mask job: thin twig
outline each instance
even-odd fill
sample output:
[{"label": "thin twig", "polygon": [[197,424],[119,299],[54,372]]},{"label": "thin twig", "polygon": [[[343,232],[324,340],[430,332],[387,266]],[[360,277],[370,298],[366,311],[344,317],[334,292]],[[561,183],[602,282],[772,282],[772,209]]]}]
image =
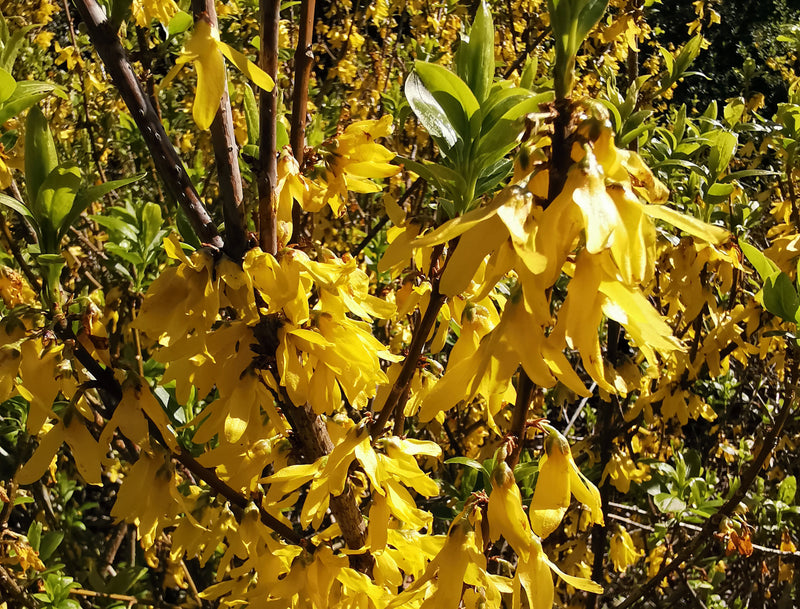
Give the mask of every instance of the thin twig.
[{"label": "thin twig", "polygon": [[202,242],[220,249],[224,247],[223,241],[202,203],[192,182],[181,160],[167,135],[155,109],[142,88],[116,33],[96,0],[76,0],[76,4],[95,48],[138,127],[151,153],[155,167],[171,197],[181,206],[197,235]]},{"label": "thin twig", "polygon": [[2,234],[6,241],[12,255],[25,276],[32,289],[38,292],[41,288],[39,279],[30,266],[24,258],[18,243],[11,234],[9,227],[4,214],[0,211],[0,224],[2,227]]},{"label": "thin twig", "polygon": [[[278,249],[277,202],[277,130],[278,108],[278,90],[276,86],[271,92],[260,90],[259,119],[259,162],[257,176],[259,202],[258,217],[259,243],[263,251],[275,255]],[[260,67],[277,82],[280,9],[280,0],[260,0],[261,37],[261,52],[259,56]]]},{"label": "thin twig", "polygon": [[[301,4],[298,42],[294,58],[294,67],[295,71],[290,136],[290,143],[294,156],[302,169],[305,153],[305,138],[309,83],[314,59],[312,44],[316,0],[302,0]],[[300,233],[302,216],[300,207],[295,203],[293,210],[293,230],[292,241],[297,243]]]},{"label": "thin twig", "polygon": [[[751,544],[753,549],[767,554],[780,556],[782,558],[796,560],[800,560],[800,552],[796,551],[788,551],[761,545],[753,543]],[[657,529],[654,527],[614,513],[609,513],[604,516],[610,519],[649,532],[653,532]],[[703,527],[689,523],[681,522],[679,524],[680,528],[696,532],[702,531]],[[620,506],[628,510],[627,506]]]},{"label": "thin twig", "polygon": [[615,609],[626,609],[634,605],[656,588],[662,580],[685,562],[690,562],[708,542],[714,539],[714,532],[718,529],[720,522],[734,511],[745,497],[747,492],[758,476],[759,472],[776,445],[780,434],[792,410],[796,397],[800,357],[793,352],[789,384],[784,393],[784,403],[774,425],[765,438],[761,449],[744,474],[737,489],[718,511],[709,518],[702,528],[688,544],[667,564],[663,565],[656,575],[640,586],[624,601],[615,607]]},{"label": "thin twig", "polygon": [[378,437],[383,431],[389,419],[395,411],[412,380],[428,336],[433,328],[439,313],[447,298],[438,291],[438,278],[434,278],[429,303],[420,323],[416,328],[407,355],[400,372],[376,420],[373,424],[370,431],[373,438]]}]

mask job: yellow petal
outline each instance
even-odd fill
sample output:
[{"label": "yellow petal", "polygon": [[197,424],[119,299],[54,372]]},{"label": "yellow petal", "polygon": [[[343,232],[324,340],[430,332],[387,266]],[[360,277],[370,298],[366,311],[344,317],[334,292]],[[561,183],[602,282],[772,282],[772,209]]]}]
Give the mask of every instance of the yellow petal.
[{"label": "yellow petal", "polygon": [[269,75],[251,61],[243,54],[243,53],[216,39],[217,46],[225,57],[239,69],[249,79],[260,88],[266,91],[271,91],[274,87],[274,81]]},{"label": "yellow petal", "polygon": [[604,590],[602,586],[589,579],[566,574],[556,565],[545,556],[544,559],[550,569],[554,572],[563,580],[570,585],[578,589],[598,594],[602,594]]},{"label": "yellow petal", "polygon": [[502,535],[522,560],[526,560],[530,553],[530,546],[532,535],[528,518],[522,508],[520,492],[510,468],[504,461],[500,460],[496,465],[491,479],[492,491],[489,498],[488,515],[491,540],[496,541]]},{"label": "yellow petal", "polygon": [[586,157],[580,166],[584,179],[583,184],[574,190],[572,196],[573,200],[579,207],[583,216],[584,226],[586,237],[586,250],[593,254],[598,253],[612,244],[615,238],[615,233],[622,222],[616,205],[606,191],[602,171],[591,150],[586,148]]},{"label": "yellow petal", "polygon": [[590,509],[591,513],[592,522],[597,524],[604,525],[604,520],[601,496],[597,487],[581,473],[570,453],[568,458],[569,464],[570,487],[571,491],[575,498]]},{"label": "yellow petal", "polygon": [[558,528],[566,512],[570,502],[570,485],[569,466],[567,458],[570,448],[563,437],[552,436],[546,440],[551,445],[548,454],[541,456],[538,479],[530,507],[530,520],[533,531],[542,538],[545,538]]},{"label": "yellow petal", "polygon": [[22,468],[17,477],[18,484],[31,484],[42,477],[56,454],[64,439],[64,427],[61,422],[47,432],[45,436],[39,439],[39,444],[32,456]]},{"label": "yellow petal", "polygon": [[730,233],[726,229],[706,223],[691,216],[681,213],[666,206],[660,205],[645,205],[643,208],[644,212],[651,217],[662,220],[691,235],[714,244],[719,244],[724,242],[730,237]]},{"label": "yellow petal", "polygon": [[223,57],[217,46],[217,42],[212,36],[212,29],[208,23],[201,20],[196,23],[194,31],[184,50],[194,57],[194,65],[197,75],[197,81],[195,98],[193,106],[193,118],[200,129],[205,130],[209,128],[217,112],[224,91],[226,75]]}]

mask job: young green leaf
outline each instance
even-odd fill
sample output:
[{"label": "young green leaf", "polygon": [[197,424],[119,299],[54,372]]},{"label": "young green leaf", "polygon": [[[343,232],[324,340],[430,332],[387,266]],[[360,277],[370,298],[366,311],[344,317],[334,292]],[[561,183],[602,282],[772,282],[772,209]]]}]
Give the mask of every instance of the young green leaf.
[{"label": "young green leaf", "polygon": [[53,138],[47,120],[38,106],[33,106],[29,112],[26,123],[25,158],[25,177],[29,203],[35,204],[38,197],[39,190],[45,180],[58,165],[58,159]]},{"label": "young green leaf", "polygon": [[445,155],[459,141],[459,136],[444,110],[425,85],[422,80],[416,72],[412,72],[406,80],[405,91],[409,104],[419,120],[432,137],[446,144],[443,151]]}]

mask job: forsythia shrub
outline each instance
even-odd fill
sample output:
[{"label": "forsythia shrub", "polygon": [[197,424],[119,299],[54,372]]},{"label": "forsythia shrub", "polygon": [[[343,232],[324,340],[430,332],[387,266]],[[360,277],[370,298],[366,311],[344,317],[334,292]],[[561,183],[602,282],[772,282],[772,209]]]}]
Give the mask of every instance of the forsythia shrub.
[{"label": "forsythia shrub", "polygon": [[[772,123],[741,99],[692,117],[683,106],[672,117],[662,105],[702,48],[702,32],[639,75],[639,54],[654,35],[639,1],[558,0],[448,6],[378,2],[320,6],[262,0],[257,14],[249,3],[76,1],[77,16],[63,8],[64,31],[37,30],[61,9],[43,1],[41,22],[22,10],[0,26],[0,178],[5,266],[0,269],[0,350],[1,450],[0,584],[7,606],[157,605],[346,608],[513,608],[647,603],[673,579],[713,607],[724,607],[737,587],[724,581],[756,550],[775,560],[776,584],[760,584],[759,595],[795,599],[796,481],[786,473],[797,440],[791,417],[798,368],[797,209],[793,193],[798,107],[787,102]],[[57,83],[47,67],[48,32],[59,37],[55,62],[76,70]],[[781,172],[792,194],[749,195],[750,179],[766,186]],[[78,115],[87,143],[57,137]],[[761,403],[756,415],[744,415],[734,392]],[[760,160],[735,157],[745,136]],[[743,238],[772,245],[762,252]],[[757,384],[747,366],[763,370]]]}]

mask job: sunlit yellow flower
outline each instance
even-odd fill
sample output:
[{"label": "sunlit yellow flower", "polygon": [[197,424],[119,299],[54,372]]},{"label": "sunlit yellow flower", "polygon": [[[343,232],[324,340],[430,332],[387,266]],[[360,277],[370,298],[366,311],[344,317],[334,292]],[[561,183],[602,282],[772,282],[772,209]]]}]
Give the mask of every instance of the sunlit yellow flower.
[{"label": "sunlit yellow flower", "polygon": [[587,479],[580,471],[572,456],[570,447],[565,437],[548,424],[541,425],[549,433],[545,441],[545,454],[541,457],[539,465],[539,476],[529,510],[531,524],[534,532],[542,538],[549,536],[559,525],[569,505],[571,494],[591,510],[591,522],[602,525],[604,521],[600,494],[596,486]]},{"label": "sunlit yellow flower", "polygon": [[160,450],[152,451],[145,449],[140,452],[139,458],[125,477],[117,495],[117,499],[111,511],[111,516],[119,521],[124,520],[131,522],[137,527],[142,546],[146,548],[152,546],[159,533],[170,524],[170,519],[181,512],[188,512],[184,498],[177,489],[178,481],[167,454]]},{"label": "sunlit yellow flower", "polygon": [[609,551],[609,555],[617,572],[624,573],[628,567],[636,563],[643,553],[637,549],[629,533],[622,526],[617,526],[616,531],[610,540]]},{"label": "sunlit yellow flower", "polygon": [[631,482],[642,483],[650,478],[649,468],[645,465],[635,463],[629,454],[626,448],[622,448],[614,453],[610,460],[606,465],[603,472],[601,480],[605,481],[608,476],[611,482],[620,493],[626,493],[629,491]]},{"label": "sunlit yellow flower", "polygon": [[272,90],[274,83],[271,77],[252,62],[241,52],[220,41],[218,30],[204,20],[200,20],[195,23],[194,30],[177,60],[175,66],[162,81],[160,88],[166,87],[177,74],[184,64],[192,62],[197,74],[197,82],[195,98],[193,106],[193,118],[200,129],[205,130],[209,128],[219,107],[226,81],[225,57],[231,62],[255,84],[266,91]]},{"label": "sunlit yellow flower", "polygon": [[172,0],[133,0],[131,7],[131,12],[138,27],[149,27],[154,18],[162,25],[166,26],[179,10],[178,5]]},{"label": "sunlit yellow flower", "polygon": [[321,190],[311,200],[307,198],[303,205],[305,211],[319,211],[323,206],[329,205],[336,216],[340,214],[347,198],[347,191],[362,193],[378,192],[382,189],[371,180],[375,178],[387,178],[399,173],[400,167],[388,163],[395,157],[394,153],[375,141],[379,138],[391,135],[392,115],[386,115],[379,120],[366,120],[352,123],[336,138],[330,151],[324,153],[325,172],[321,179]]}]

